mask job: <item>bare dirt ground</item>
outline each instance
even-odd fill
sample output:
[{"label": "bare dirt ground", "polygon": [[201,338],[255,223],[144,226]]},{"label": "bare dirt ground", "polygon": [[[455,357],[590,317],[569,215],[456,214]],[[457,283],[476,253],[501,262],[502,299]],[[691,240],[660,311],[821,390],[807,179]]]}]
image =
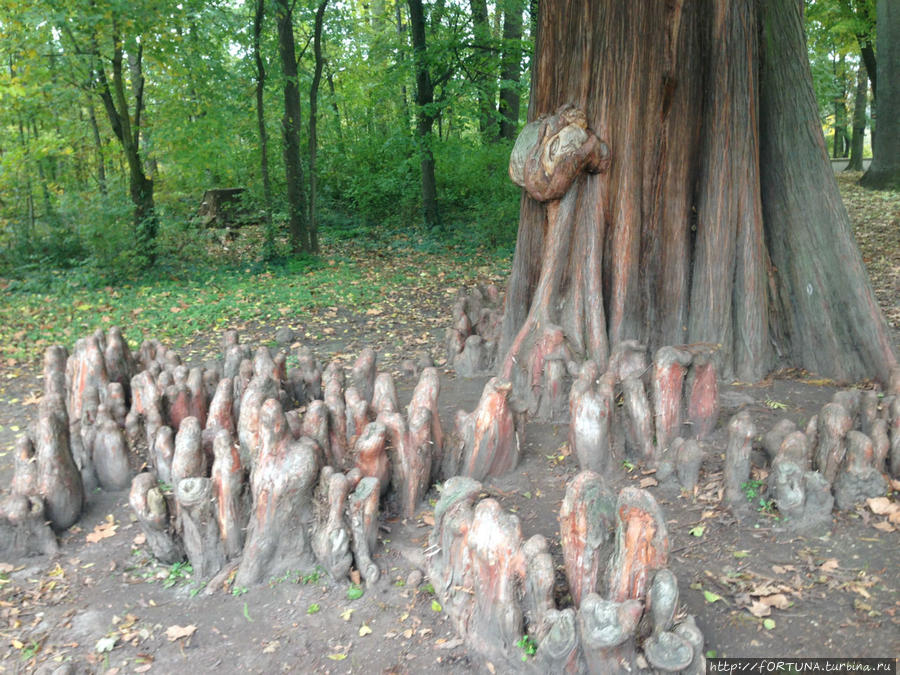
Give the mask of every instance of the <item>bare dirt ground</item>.
[{"label": "bare dirt ground", "polygon": [[[183,570],[159,565],[146,554],[127,503],[127,493],[92,493],[83,520],[60,538],[60,556],[0,562],[0,673],[38,672],[157,673],[303,672],[314,673],[460,673],[501,671],[465,652],[421,573],[431,508],[426,501],[415,518],[403,522],[386,514],[377,556],[383,579],[356,599],[346,586],[316,576],[279,578],[257,588],[199,588]],[[782,530],[777,516],[754,496],[755,517],[738,523],[720,499],[727,419],[739,409],[749,409],[761,435],[784,416],[804,425],[837,388],[809,374],[790,372],[755,385],[729,385],[722,387],[722,410],[717,432],[702,446],[706,452],[699,488],[693,496],[664,491],[639,467],[622,466],[610,480],[617,489],[627,484],[646,486],[661,503],[669,523],[670,565],[678,579],[683,606],[696,616],[709,652],[721,656],[789,656],[894,657],[900,654],[900,536],[887,520],[864,507],[835,516],[834,528],[824,537],[794,537]],[[567,480],[577,474],[577,464],[566,448],[567,426],[531,424],[527,426],[523,460],[516,470],[486,485],[485,491],[519,516],[525,537],[538,532],[557,542],[557,516]],[[861,191],[841,176],[842,187],[877,294],[900,345],[900,213],[877,204],[878,194]],[[36,366],[18,378],[0,377],[0,486],[9,482],[13,442],[26,428],[42,386]],[[399,359],[426,348],[437,358],[443,353],[431,310],[407,334],[429,338],[404,339],[381,364],[397,373],[401,399],[409,396],[414,381],[399,377]],[[344,308],[347,329],[336,338],[311,344],[323,363],[338,352],[352,359],[373,330],[364,308]],[[448,372],[443,375],[440,405],[444,426],[450,426],[457,408],[473,409],[485,379],[462,380]],[[789,604],[765,617],[753,616],[747,608],[749,598],[763,598],[783,593]],[[278,326],[243,326],[244,342],[270,342]],[[218,335],[204,335],[184,350],[199,358],[216,347]],[[97,531],[107,536],[92,543],[87,537]],[[764,479],[764,470],[755,467],[753,478]],[[900,486],[895,483],[891,498],[896,501]],[[561,563],[558,542],[553,551]]]}]

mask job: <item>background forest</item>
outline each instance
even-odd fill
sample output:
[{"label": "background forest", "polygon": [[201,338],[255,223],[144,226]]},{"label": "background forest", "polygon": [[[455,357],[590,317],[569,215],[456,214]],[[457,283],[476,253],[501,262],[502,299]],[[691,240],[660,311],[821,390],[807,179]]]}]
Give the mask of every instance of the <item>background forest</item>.
[{"label": "background forest", "polygon": [[[0,7],[0,275],[12,285],[44,283],[64,270],[65,283],[96,287],[133,276],[140,270],[176,274],[187,267],[273,262],[318,249],[317,235],[385,246],[398,241],[422,248],[437,247],[510,256],[518,223],[519,189],[508,180],[506,168],[511,144],[526,115],[535,4],[522,0],[321,0],[186,0],[176,3],[153,0],[2,0]],[[874,57],[874,0],[820,0],[807,3],[807,39],[821,116],[832,155],[862,157],[874,80],[865,68]],[[198,210],[206,190],[243,187],[239,209],[258,237],[242,237],[240,247],[204,224]]]}]

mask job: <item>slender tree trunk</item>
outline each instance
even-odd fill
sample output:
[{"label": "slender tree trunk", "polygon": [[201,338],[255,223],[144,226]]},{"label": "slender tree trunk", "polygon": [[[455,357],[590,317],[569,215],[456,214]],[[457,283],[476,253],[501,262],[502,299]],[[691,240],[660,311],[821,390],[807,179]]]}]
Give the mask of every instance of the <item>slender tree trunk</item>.
[{"label": "slender tree trunk", "polygon": [[491,43],[491,29],[488,19],[488,10],[486,0],[470,0],[470,6],[473,22],[474,41],[473,45],[476,55],[474,62],[474,83],[476,87],[479,113],[479,131],[485,140],[490,140],[496,132],[496,126],[494,122],[495,88],[494,69],[497,60],[493,57],[493,47]]},{"label": "slender tree trunk", "polygon": [[[540,161],[524,165],[539,177],[525,180],[517,245],[509,282],[500,345],[502,375],[510,376],[517,396],[527,396],[547,359],[593,359],[605,370],[611,349],[630,339],[647,345],[652,353],[662,346],[701,343],[716,347],[715,359],[723,376],[757,381],[777,363],[801,367],[845,381],[874,376],[886,381],[896,360],[882,315],[874,299],[826,153],[805,49],[801,3],[778,0],[687,0],[667,3],[590,0],[541,1],[529,121],[551,114],[538,128]],[[557,173],[546,174],[551,190],[539,179],[552,163],[574,170],[591,139],[567,161],[565,139],[580,138],[553,125],[565,122],[564,103],[584,110],[588,130],[609,145],[609,171],[594,159],[557,186]]]},{"label": "slender tree trunk", "polygon": [[866,112],[868,96],[868,78],[864,63],[859,64],[857,76],[857,84],[854,105],[852,135],[850,153],[850,158],[846,171],[863,171],[864,140],[866,125]]},{"label": "slender tree trunk", "polygon": [[266,76],[265,65],[261,53],[260,44],[265,8],[265,0],[256,0],[252,27],[253,33],[253,55],[256,72],[255,84],[257,125],[259,138],[259,152],[260,170],[263,192],[263,213],[266,237],[265,246],[265,256],[269,258],[273,257],[275,252],[275,229],[273,224],[271,211],[272,205],[272,190],[269,172],[268,151],[268,136],[265,119],[264,102],[264,92]]},{"label": "slender tree trunk", "polygon": [[838,159],[846,156],[845,145],[846,108],[842,97],[834,99],[834,123],[833,140],[832,157]]},{"label": "slender tree trunk", "polygon": [[284,77],[283,89],[285,110],[282,122],[284,143],[283,151],[285,167],[289,217],[289,229],[291,248],[294,253],[311,252],[312,248],[307,219],[307,208],[300,151],[300,130],[302,126],[298,75],[292,19],[293,0],[278,0],[276,12],[278,31],[279,50]]},{"label": "slender tree trunk", "polygon": [[522,49],[521,44],[523,25],[523,6],[521,0],[505,0],[504,8],[503,41],[501,60],[499,113],[500,117],[500,137],[511,140],[516,137],[520,107],[520,95],[518,87],[521,70]]},{"label": "slender tree trunk", "polygon": [[317,182],[316,169],[317,141],[317,126],[318,92],[324,63],[321,44],[322,27],[327,0],[322,0],[319,5],[315,17],[313,43],[315,60],[314,73],[310,88],[309,153],[310,192],[309,199],[309,227],[312,252],[318,252],[319,248],[318,241],[316,213]]},{"label": "slender tree trunk", "polygon": [[435,163],[432,147],[432,131],[436,116],[433,110],[433,87],[427,62],[425,24],[423,8],[421,0],[408,0],[412,38],[415,59],[417,119],[416,132],[420,155],[421,182],[423,214],[426,227],[431,228],[438,227],[440,223],[438,211],[435,172]]},{"label": "slender tree trunk", "polygon": [[30,157],[30,147],[25,132],[24,126],[22,122],[21,115],[18,115],[18,126],[19,138],[23,154],[25,160],[22,169],[25,176],[26,202],[26,218],[27,228],[24,236],[20,236],[20,245],[31,244],[35,231],[35,222],[36,218],[33,192],[31,164]]},{"label": "slender tree trunk", "polygon": [[[407,43],[405,35],[406,30],[406,26],[403,22],[401,2],[394,2],[397,35],[402,46],[398,51],[397,59],[398,65],[402,65],[405,60],[405,50]],[[410,130],[411,126],[411,116],[409,106],[407,87],[405,83],[401,83],[402,109],[402,115],[404,122],[404,129]]]},{"label": "slender tree trunk", "polygon": [[326,59],[325,68],[326,78],[328,85],[330,97],[330,105],[335,118],[335,131],[337,138],[339,150],[343,148],[343,125],[341,116],[337,101],[336,91],[332,72]]},{"label": "slender tree trunk", "polygon": [[143,264],[148,267],[154,262],[156,254],[155,243],[158,226],[153,193],[153,182],[145,174],[140,152],[140,127],[143,90],[143,77],[139,74],[141,49],[137,49],[137,64],[132,69],[132,79],[137,74],[137,82],[132,81],[135,97],[135,112],[132,117],[126,97],[126,88],[123,70],[123,46],[117,34],[113,36],[112,87],[102,66],[96,71],[99,93],[115,136],[120,141],[128,168],[130,198],[134,206],[134,221],[136,250],[143,258]]},{"label": "slender tree trunk", "polygon": [[877,57],[878,79],[881,83],[881,93],[876,99],[872,141],[873,161],[859,183],[863,186],[878,189],[900,189],[900,7],[895,0],[879,0],[877,7]]},{"label": "slender tree trunk", "polygon": [[[58,223],[58,218],[52,203],[48,182],[46,166],[46,159],[39,157],[35,163],[41,190],[42,199],[44,208],[44,218],[46,222],[53,224]],[[31,139],[37,144],[39,138],[38,129],[34,118],[32,118],[30,124]]]}]

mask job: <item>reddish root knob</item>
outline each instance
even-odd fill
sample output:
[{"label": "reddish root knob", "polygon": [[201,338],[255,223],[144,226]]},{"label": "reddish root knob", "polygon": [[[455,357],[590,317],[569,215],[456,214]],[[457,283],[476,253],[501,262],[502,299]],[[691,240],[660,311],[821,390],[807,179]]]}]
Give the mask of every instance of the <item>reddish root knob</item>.
[{"label": "reddish root knob", "polygon": [[458,416],[457,423],[457,432],[461,441],[461,455],[460,474],[479,480],[489,476],[500,475],[516,467],[519,457],[519,450],[513,413],[509,404],[510,384],[497,378],[492,378],[485,386],[477,408],[471,414]]},{"label": "reddish root knob", "polygon": [[643,599],[653,573],[667,565],[669,545],[664,516],[656,501],[649,492],[638,488],[626,487],[620,492],[616,507],[616,517],[617,521],[615,550],[608,566],[608,592],[610,599],[619,602],[629,599]]},{"label": "reddish root knob", "polygon": [[566,576],[574,606],[578,609],[584,596],[597,590],[601,571],[609,556],[612,530],[615,517],[616,498],[599,475],[591,471],[583,471],[569,482],[560,512],[560,538],[563,554]]}]

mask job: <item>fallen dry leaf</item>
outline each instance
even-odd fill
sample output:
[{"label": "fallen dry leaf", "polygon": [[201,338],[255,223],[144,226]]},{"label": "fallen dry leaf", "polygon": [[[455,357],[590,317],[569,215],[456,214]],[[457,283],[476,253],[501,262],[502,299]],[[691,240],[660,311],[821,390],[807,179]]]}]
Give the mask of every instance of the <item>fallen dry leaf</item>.
[{"label": "fallen dry leaf", "polygon": [[832,558],[822,563],[819,567],[820,571],[826,572],[830,572],[835,570],[839,568],[839,563],[837,559]]},{"label": "fallen dry leaf", "polygon": [[649,476],[640,480],[639,485],[640,488],[645,488],[659,485],[658,482],[655,478]]},{"label": "fallen dry leaf", "polygon": [[897,530],[895,529],[891,523],[885,521],[881,521],[874,524],[873,527],[881,531],[888,532],[893,532]]},{"label": "fallen dry leaf", "polygon": [[358,633],[360,637],[363,637],[372,633],[373,632],[371,628],[366,624],[364,624],[359,628]]},{"label": "fallen dry leaf", "polygon": [[198,630],[196,625],[190,624],[192,625],[184,626],[175,625],[169,626],[166,630],[166,635],[169,641],[172,642],[182,638],[189,638]]},{"label": "fallen dry leaf", "polygon": [[896,512],[900,512],[900,504],[896,503],[886,497],[868,498],[866,502],[872,512],[878,515],[889,515]]},{"label": "fallen dry leaf", "polygon": [[86,536],[86,541],[89,543],[96,543],[104,539],[114,536],[118,527],[114,520],[114,518],[110,513],[104,522],[99,524],[94,527],[93,531]]},{"label": "fallen dry leaf", "polygon": [[760,602],[768,606],[783,610],[788,608],[791,603],[783,593],[777,593],[760,598]]},{"label": "fallen dry leaf", "polygon": [[273,640],[275,641],[268,642],[263,649],[263,653],[271,654],[275,652],[278,648],[280,644],[278,640]]}]

